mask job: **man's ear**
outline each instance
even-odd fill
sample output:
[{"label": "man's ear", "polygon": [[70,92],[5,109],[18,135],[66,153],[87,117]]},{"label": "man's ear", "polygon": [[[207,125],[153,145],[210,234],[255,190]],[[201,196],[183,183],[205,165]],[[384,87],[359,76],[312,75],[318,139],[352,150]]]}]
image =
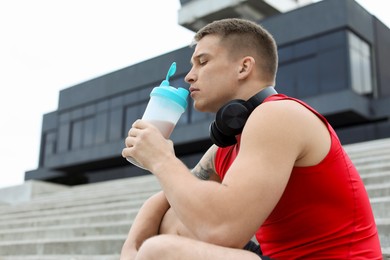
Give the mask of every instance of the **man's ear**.
[{"label": "man's ear", "polygon": [[253,71],[255,67],[255,60],[253,57],[249,56],[244,56],[246,57],[242,58],[240,63],[238,76],[240,80],[247,78]]}]

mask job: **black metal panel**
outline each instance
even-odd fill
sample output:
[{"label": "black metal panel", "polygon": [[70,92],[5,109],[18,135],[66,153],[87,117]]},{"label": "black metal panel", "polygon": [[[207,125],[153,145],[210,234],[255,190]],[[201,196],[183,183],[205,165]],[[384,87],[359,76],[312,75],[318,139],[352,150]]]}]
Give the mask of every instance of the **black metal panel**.
[{"label": "black metal panel", "polygon": [[277,41],[278,45],[282,45],[307,38],[318,37],[318,35],[348,27],[351,28],[367,41],[373,43],[374,37],[372,27],[373,17],[364,9],[353,0],[326,0],[281,14],[270,17],[260,21],[262,25],[272,33]]},{"label": "black metal panel", "polygon": [[375,37],[374,49],[375,57],[375,71],[376,71],[375,75],[377,80],[378,92],[379,96],[386,97],[390,96],[390,62],[390,30],[383,23],[376,19],[375,19],[374,23]]}]

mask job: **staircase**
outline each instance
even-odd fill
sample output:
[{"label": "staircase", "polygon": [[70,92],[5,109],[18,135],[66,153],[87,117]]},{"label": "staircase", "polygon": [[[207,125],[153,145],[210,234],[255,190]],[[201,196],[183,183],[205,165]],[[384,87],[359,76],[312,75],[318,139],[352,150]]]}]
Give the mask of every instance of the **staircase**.
[{"label": "staircase", "polygon": [[360,143],[343,146],[356,166],[365,185],[367,191],[369,195],[377,226],[381,243],[384,259],[390,259],[390,138]]},{"label": "staircase", "polygon": [[[160,190],[160,186],[153,175],[145,176],[71,187],[37,181],[29,181],[22,185],[6,188],[0,190],[0,260],[117,260],[122,246],[132,222],[139,208],[148,197]],[[369,194],[380,236],[384,259],[390,259],[390,138],[345,146],[346,151],[351,157],[359,171]]]},{"label": "staircase", "polygon": [[[0,260],[84,260],[118,260],[121,248],[137,211],[148,197],[160,190],[159,184],[153,176],[145,176],[65,188],[55,184],[49,193],[38,194],[29,201],[19,203],[15,205],[0,205]],[[47,184],[31,180],[28,184],[39,191]]]}]

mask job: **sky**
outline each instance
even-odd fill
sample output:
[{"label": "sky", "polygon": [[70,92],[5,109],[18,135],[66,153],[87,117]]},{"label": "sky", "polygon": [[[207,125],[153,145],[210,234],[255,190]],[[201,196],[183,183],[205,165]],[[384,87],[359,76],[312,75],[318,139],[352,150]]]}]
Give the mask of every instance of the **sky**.
[{"label": "sky", "polygon": [[[140,62],[190,44],[193,36],[192,32],[178,25],[177,12],[180,7],[180,0],[18,0],[0,0],[0,85],[1,89],[0,100],[0,188],[23,184],[25,171],[36,169],[38,164],[42,118],[44,114],[57,110],[59,91],[77,84]],[[357,0],[360,4],[390,27],[390,17],[387,11],[390,0]]]}]

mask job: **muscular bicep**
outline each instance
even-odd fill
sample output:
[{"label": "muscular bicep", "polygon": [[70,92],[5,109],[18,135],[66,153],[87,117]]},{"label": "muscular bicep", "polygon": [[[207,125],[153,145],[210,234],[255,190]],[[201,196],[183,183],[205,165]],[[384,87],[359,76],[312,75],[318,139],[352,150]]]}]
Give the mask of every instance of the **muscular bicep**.
[{"label": "muscular bicep", "polygon": [[243,238],[246,238],[254,233],[270,214],[276,205],[282,195],[287,184],[295,161],[299,154],[300,148],[300,142],[299,131],[296,130],[296,119],[291,117],[289,113],[286,114],[285,110],[266,106],[259,111],[254,111],[247,123],[241,137],[241,143],[239,155],[229,169],[222,183],[229,191],[225,193],[225,198],[230,207],[226,211],[224,215],[233,220],[229,225],[235,233],[240,232]]},{"label": "muscular bicep", "polygon": [[215,155],[218,148],[214,145],[213,144],[203,156],[196,166],[191,170],[192,174],[198,178],[204,180],[211,180],[219,182],[221,182],[221,181],[218,175],[215,170],[214,159],[215,161]]}]

